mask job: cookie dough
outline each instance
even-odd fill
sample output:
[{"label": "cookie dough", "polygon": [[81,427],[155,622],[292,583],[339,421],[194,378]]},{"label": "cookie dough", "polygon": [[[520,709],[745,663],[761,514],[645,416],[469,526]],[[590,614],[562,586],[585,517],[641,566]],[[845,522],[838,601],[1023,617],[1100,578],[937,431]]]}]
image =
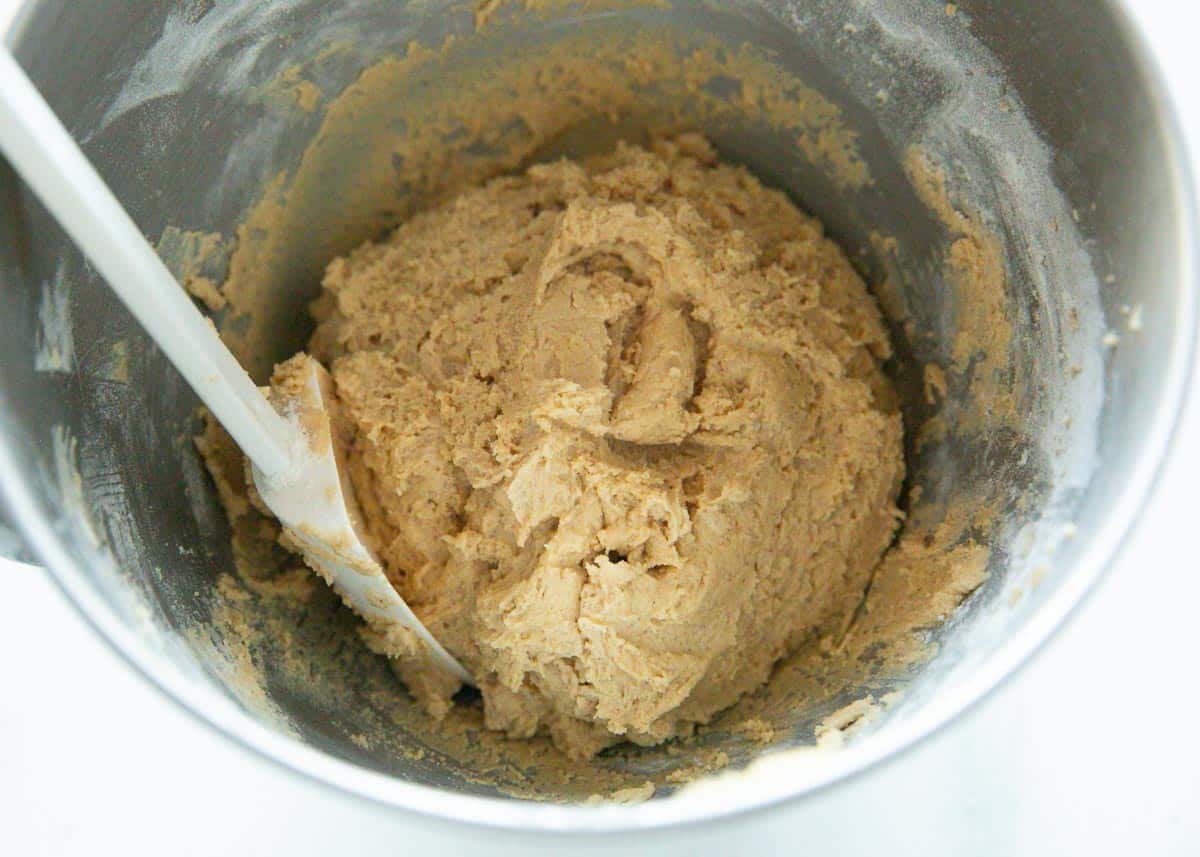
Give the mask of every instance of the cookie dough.
[{"label": "cookie dough", "polygon": [[[895,393],[880,367],[891,351],[878,307],[843,254],[814,220],[742,169],[721,163],[704,138],[688,134],[581,163],[564,160],[492,180],[408,221],[384,241],[363,246],[328,266],[310,352],[330,368],[352,443],[348,467],[371,537],[392,581],[429,628],[478,678],[487,726],[518,738],[547,732],[566,753],[583,759],[622,739],[650,745],[689,732],[767,681],[774,664],[805,640],[848,623],[899,523],[896,497],[903,477],[902,428]],[[431,677],[394,642],[376,636],[374,646],[394,656],[408,686],[434,715],[446,712],[456,687]]]}]

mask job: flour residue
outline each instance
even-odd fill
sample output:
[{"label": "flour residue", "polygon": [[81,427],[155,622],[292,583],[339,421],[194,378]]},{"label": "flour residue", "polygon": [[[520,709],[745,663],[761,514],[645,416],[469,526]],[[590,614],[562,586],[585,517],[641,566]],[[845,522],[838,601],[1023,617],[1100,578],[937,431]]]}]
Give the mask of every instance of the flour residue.
[{"label": "flour residue", "polygon": [[61,261],[52,280],[44,285],[41,291],[38,313],[37,348],[34,361],[35,369],[40,372],[55,373],[69,373],[75,370],[74,337],[72,327],[71,289],[66,279],[66,267]]},{"label": "flour residue", "polygon": [[267,36],[286,29],[288,19],[305,6],[305,0],[273,0],[269,3],[218,0],[208,4],[177,4],[168,11],[161,35],[129,70],[126,81],[98,124],[101,131],[129,112],[154,100],[184,92],[214,62],[213,47],[244,39],[249,47],[234,54],[232,60],[224,62],[219,80],[219,90],[224,95],[235,96],[244,90],[260,54],[268,45]]},{"label": "flour residue", "polygon": [[629,8],[634,6],[670,8],[670,0],[647,0],[637,3],[626,0],[475,0],[474,9],[474,21],[477,30],[481,30],[492,23],[494,17],[499,18],[506,9],[530,13],[548,18],[555,14],[560,14],[570,9],[593,13]]}]

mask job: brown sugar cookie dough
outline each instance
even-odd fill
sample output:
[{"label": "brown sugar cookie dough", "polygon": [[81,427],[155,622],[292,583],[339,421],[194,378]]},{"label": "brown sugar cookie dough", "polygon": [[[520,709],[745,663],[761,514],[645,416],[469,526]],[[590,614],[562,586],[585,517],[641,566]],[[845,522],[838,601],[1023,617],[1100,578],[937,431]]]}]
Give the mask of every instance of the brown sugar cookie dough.
[{"label": "brown sugar cookie dough", "polygon": [[[880,369],[891,350],[878,307],[840,249],[781,193],[765,188],[745,170],[720,163],[705,139],[687,135],[582,163],[563,160],[488,182],[410,220],[384,241],[363,246],[328,266],[310,351],[330,368],[353,441],[349,468],[372,538],[391,579],[425,624],[478,677],[487,726],[519,738],[546,731],[570,756],[587,757],[622,739],[649,745],[688,733],[766,681],[775,663],[812,637],[848,622],[899,522],[895,500],[903,477],[902,428],[894,391]],[[445,713],[454,690],[399,656],[401,676],[433,714]],[[403,656],[379,638],[375,648]]]}]

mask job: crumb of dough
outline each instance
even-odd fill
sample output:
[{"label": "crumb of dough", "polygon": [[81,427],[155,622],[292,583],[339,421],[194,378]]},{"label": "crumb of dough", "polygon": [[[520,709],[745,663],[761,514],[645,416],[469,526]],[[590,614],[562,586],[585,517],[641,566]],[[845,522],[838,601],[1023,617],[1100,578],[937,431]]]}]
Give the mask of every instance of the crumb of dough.
[{"label": "crumb of dough", "polygon": [[[776,662],[852,615],[899,522],[896,498],[903,478],[902,427],[895,392],[880,367],[892,352],[878,307],[843,253],[816,221],[742,169],[722,164],[703,137],[685,135],[581,163],[562,160],[488,182],[409,220],[384,241],[365,245],[328,265],[311,352],[329,367],[353,438],[347,465],[372,538],[393,583],[432,632],[477,677],[488,727],[518,739],[545,733],[572,758],[588,758],[623,739],[647,746],[685,735],[766,682]],[[399,660],[399,674],[431,713],[444,716],[455,688],[425,680],[418,667]]]},{"label": "crumb of dough", "polygon": [[817,747],[824,749],[836,749],[842,747],[848,735],[873,721],[880,715],[882,708],[871,696],[856,700],[825,717],[814,731]]},{"label": "crumb of dough", "polygon": [[776,740],[780,730],[774,725],[761,717],[751,717],[736,723],[729,727],[731,731],[743,736],[756,743],[767,744]]},{"label": "crumb of dough", "polygon": [[666,782],[673,784],[684,784],[701,777],[711,776],[724,770],[732,763],[728,754],[721,750],[710,751],[699,751],[694,754],[696,760],[694,764],[669,772],[666,777]]},{"label": "crumb of dough", "polygon": [[227,300],[213,280],[207,277],[199,275],[191,275],[184,280],[185,289],[194,297],[198,299],[210,310],[217,311],[224,309],[227,304]]},{"label": "crumb of dough", "polygon": [[592,794],[584,801],[585,805],[599,805],[607,803],[626,804],[640,803],[650,799],[654,795],[656,788],[653,782],[648,781],[641,785],[617,790],[607,794]]},{"label": "crumb of dough", "polygon": [[923,388],[926,401],[931,407],[946,399],[948,387],[947,379],[944,370],[935,364],[925,364],[923,371]]}]

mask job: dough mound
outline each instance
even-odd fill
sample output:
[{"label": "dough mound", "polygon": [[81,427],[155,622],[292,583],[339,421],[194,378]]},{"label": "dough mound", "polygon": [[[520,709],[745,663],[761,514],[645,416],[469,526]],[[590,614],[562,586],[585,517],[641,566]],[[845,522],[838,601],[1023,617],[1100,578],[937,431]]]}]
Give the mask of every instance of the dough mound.
[{"label": "dough mound", "polygon": [[[878,307],[845,257],[816,222],[740,168],[720,164],[705,139],[687,135],[644,148],[622,144],[613,154],[581,164],[565,160],[495,179],[408,221],[383,242],[363,246],[328,266],[311,352],[330,367],[352,442],[349,467],[370,534],[396,586],[435,635],[478,676],[487,726],[520,738],[546,732],[569,755],[583,759],[622,739],[648,745],[686,734],[767,681],[773,665],[808,638],[847,624],[899,522],[895,501],[903,475],[902,428],[894,391],[879,368],[891,351]],[[432,713],[445,714],[455,688],[405,656],[402,644],[376,637],[375,647],[396,656],[402,678]]]}]

